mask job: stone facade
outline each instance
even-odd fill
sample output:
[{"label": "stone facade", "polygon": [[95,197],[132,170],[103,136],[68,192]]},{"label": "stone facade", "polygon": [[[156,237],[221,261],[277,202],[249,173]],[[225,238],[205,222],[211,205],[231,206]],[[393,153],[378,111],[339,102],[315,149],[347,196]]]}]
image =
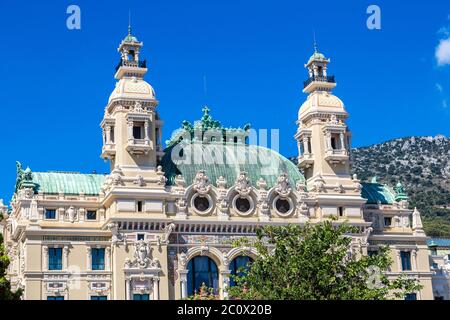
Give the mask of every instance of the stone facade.
[{"label": "stone facade", "polygon": [[[394,262],[389,273],[393,278],[403,272],[420,280],[424,288],[416,294],[418,299],[433,299],[426,241],[418,212],[409,209],[407,199],[400,184],[394,189],[375,183],[365,184],[350,174],[350,132],[346,124],[348,115],[341,100],[330,92],[336,85],[333,76],[327,75],[328,60],[316,50],[306,65],[309,75],[304,91],[309,96],[299,110],[298,131],[295,135],[299,150],[298,167],[274,151],[246,145],[250,127],[226,129],[210,117],[209,109],[205,108],[202,120],[194,125],[184,122],[182,129],[174,134],[164,151],[161,140],[163,122],[158,113],[155,91],[143,78],[147,71],[147,63],[138,59],[142,45],[130,31],[119,47],[121,58],[115,76],[117,84],[109,99],[101,125],[103,136],[102,157],[111,163],[110,175],[85,175],[74,173],[37,173],[18,165],[16,187],[9,214],[3,206],[5,243],[12,261],[8,273],[14,288],[24,288],[24,299],[43,299],[59,297],[66,299],[89,299],[97,297],[120,300],[137,298],[164,299],[179,299],[187,296],[192,285],[190,261],[196,257],[209,257],[217,270],[216,289],[220,298],[226,298],[234,259],[244,254],[256,258],[256,251],[251,248],[235,248],[231,242],[238,237],[254,237],[257,226],[314,223],[333,217],[340,223],[347,222],[359,228],[359,233],[352,235],[352,249],[365,254],[384,244],[391,245]],[[214,150],[233,155],[233,160],[225,164],[177,164],[169,155],[181,144],[186,152],[189,146],[197,147],[203,158]],[[255,156],[264,151],[269,160],[270,172],[257,163],[238,163],[238,155]],[[411,260],[410,268],[401,265],[406,251]],[[194,138],[189,145],[181,137]]]}]

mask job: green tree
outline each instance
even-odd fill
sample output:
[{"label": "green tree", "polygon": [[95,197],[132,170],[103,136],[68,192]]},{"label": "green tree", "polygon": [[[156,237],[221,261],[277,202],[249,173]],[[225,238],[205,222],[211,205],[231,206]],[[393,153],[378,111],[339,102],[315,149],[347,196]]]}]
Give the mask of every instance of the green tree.
[{"label": "green tree", "polygon": [[14,292],[11,291],[11,286],[9,281],[6,277],[6,271],[10,263],[10,261],[7,255],[3,242],[3,236],[0,232],[0,300],[19,300],[22,294],[22,290],[19,289],[18,291]]},{"label": "green tree", "polygon": [[258,229],[257,240],[251,243],[244,239],[237,241],[235,245],[254,246],[258,252],[258,257],[241,276],[234,276],[237,285],[228,290],[230,298],[239,299],[300,300],[363,300],[404,298],[406,294],[418,291],[421,287],[416,280],[408,278],[404,275],[394,280],[389,280],[385,274],[392,262],[389,255],[388,247],[382,247],[376,254],[369,256],[356,253],[349,254],[351,239],[348,235],[357,231],[354,227],[344,224],[337,226],[330,221],[326,221],[316,225],[306,224],[303,228],[297,225],[279,226],[269,226]]}]

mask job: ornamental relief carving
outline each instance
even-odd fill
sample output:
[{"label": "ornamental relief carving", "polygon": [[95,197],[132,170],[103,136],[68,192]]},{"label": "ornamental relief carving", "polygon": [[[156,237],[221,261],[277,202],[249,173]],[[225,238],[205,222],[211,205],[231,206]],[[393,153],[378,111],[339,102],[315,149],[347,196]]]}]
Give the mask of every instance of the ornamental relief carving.
[{"label": "ornamental relief carving", "polygon": [[274,189],[282,199],[287,198],[290,194],[292,190],[291,186],[288,179],[288,175],[286,173],[281,173],[277,179],[277,182]]},{"label": "ornamental relief carving", "polygon": [[131,268],[136,267],[140,269],[150,268],[154,269],[155,268],[160,268],[160,264],[158,259],[151,257],[151,253],[152,249],[148,241],[140,240],[135,244],[134,253],[134,260],[127,258],[125,260],[125,268]]},{"label": "ornamental relief carving", "polygon": [[246,172],[241,172],[239,175],[235,184],[234,190],[238,192],[240,196],[246,196],[250,193],[251,189],[251,183]]},{"label": "ornamental relief carving", "polygon": [[200,194],[205,195],[211,190],[211,184],[208,177],[205,172],[204,170],[199,170],[201,171],[198,171],[194,179],[193,184],[193,189]]}]

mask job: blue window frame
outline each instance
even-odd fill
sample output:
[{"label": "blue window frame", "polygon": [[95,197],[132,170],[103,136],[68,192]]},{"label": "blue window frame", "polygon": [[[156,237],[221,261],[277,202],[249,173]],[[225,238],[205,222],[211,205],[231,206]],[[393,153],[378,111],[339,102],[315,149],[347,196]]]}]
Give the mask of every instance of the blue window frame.
[{"label": "blue window frame", "polygon": [[97,300],[95,301],[103,300],[107,300],[107,296],[91,296],[91,299],[89,300]]},{"label": "blue window frame", "polygon": [[64,300],[64,296],[47,296],[47,300]]},{"label": "blue window frame", "polygon": [[54,209],[46,209],[45,214],[45,219],[56,219],[56,210]]},{"label": "blue window frame", "polygon": [[92,258],[92,270],[104,270],[105,268],[105,249],[103,248],[92,248],[91,252]]},{"label": "blue window frame", "polygon": [[[252,261],[254,260],[247,256],[239,256],[232,260],[230,264],[230,268],[231,274],[232,275],[240,277],[244,275],[249,268],[251,263],[254,262]],[[232,277],[230,277],[230,286],[234,286],[236,283],[235,284],[235,279]]]},{"label": "blue window frame", "polygon": [[87,210],[86,219],[89,220],[96,220],[96,216],[97,212],[93,210],[89,210],[88,212]]},{"label": "blue window frame", "polygon": [[411,252],[407,251],[401,251],[400,255],[402,267],[402,270],[405,271],[411,270]]},{"label": "blue window frame", "polygon": [[149,294],[133,294],[133,300],[150,300]]},{"label": "blue window frame", "polygon": [[415,293],[408,293],[410,294],[406,294],[405,299],[406,300],[417,300],[417,294]]},{"label": "blue window frame", "polygon": [[48,267],[49,270],[62,270],[62,248],[49,248],[48,251],[49,256],[48,257],[49,260]]},{"label": "blue window frame", "polygon": [[210,258],[206,256],[197,256],[189,261],[188,266],[188,273],[187,277],[188,287],[188,295],[192,295],[196,292],[199,292],[201,287],[203,283],[209,288],[213,288],[215,293],[217,293],[218,287],[218,270],[217,266],[214,261]]}]

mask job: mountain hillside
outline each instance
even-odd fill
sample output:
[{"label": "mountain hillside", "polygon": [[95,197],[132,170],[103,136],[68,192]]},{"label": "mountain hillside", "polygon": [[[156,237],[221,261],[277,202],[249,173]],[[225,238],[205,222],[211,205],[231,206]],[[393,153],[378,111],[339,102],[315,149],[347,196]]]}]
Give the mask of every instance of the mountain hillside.
[{"label": "mountain hillside", "polygon": [[[417,207],[422,215],[425,230],[428,236],[439,237],[450,237],[450,138],[440,135],[434,137],[415,137],[401,138],[370,146],[352,149],[352,173],[356,173],[363,182],[370,182],[374,176],[377,182],[387,184],[393,187],[399,182],[403,184],[409,197],[411,208]],[[296,157],[292,157],[292,161],[297,162]]]},{"label": "mountain hillside", "polygon": [[450,236],[450,139],[439,135],[435,137],[413,137],[396,139],[367,147],[356,148],[352,150],[352,169],[362,181],[370,181],[372,177],[376,176],[378,181],[394,186],[399,181],[404,185],[409,196],[411,207],[417,207],[422,214],[426,233],[430,236]]}]

